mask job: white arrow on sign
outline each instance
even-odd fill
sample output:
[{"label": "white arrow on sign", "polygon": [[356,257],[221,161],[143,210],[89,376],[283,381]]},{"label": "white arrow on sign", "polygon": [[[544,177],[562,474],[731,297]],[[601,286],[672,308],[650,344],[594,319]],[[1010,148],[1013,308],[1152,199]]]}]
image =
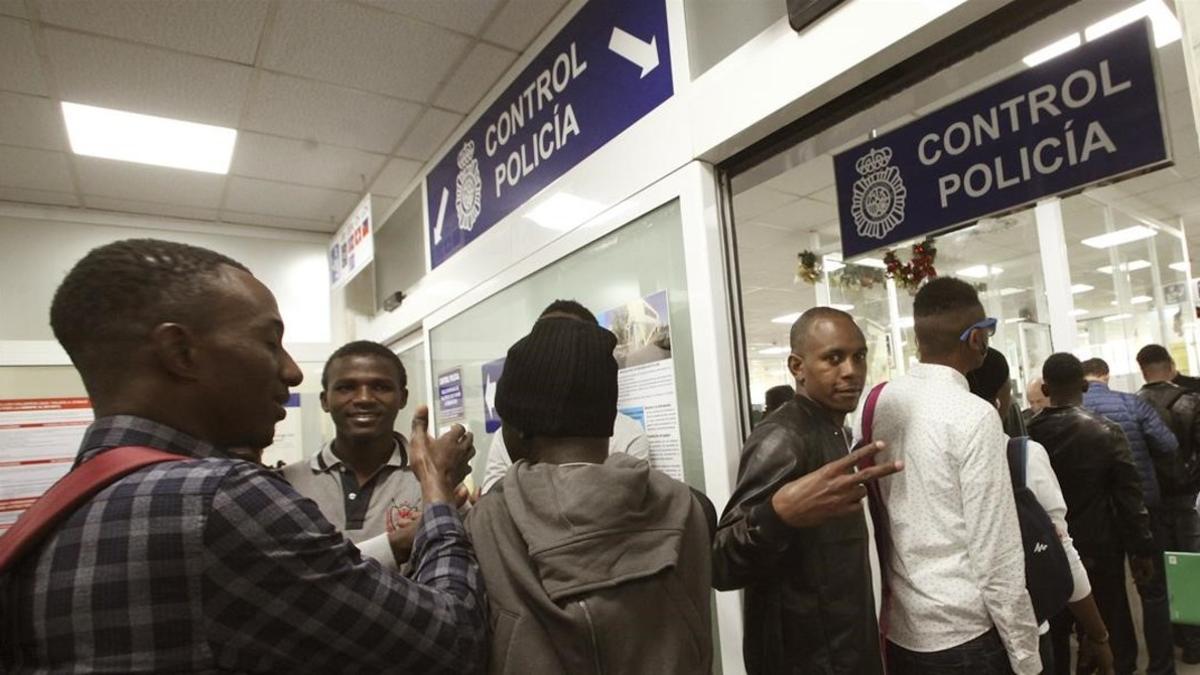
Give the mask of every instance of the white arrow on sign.
[{"label": "white arrow on sign", "polygon": [[641,78],[643,78],[659,65],[659,59],[655,36],[647,43],[615,26],[609,43],[609,49],[638,66],[642,69]]},{"label": "white arrow on sign", "polygon": [[445,213],[449,196],[447,188],[443,188],[437,218],[434,229],[434,245],[441,242]]}]

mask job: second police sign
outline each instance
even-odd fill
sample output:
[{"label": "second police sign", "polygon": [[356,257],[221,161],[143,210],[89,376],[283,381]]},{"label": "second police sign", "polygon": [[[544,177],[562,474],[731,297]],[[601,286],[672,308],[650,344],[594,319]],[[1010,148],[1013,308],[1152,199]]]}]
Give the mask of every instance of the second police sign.
[{"label": "second police sign", "polygon": [[1048,62],[1022,72],[904,126],[833,157],[844,258],[966,224],[987,215],[1010,210],[1043,198],[1170,161],[1160,103],[1148,21],[1141,21],[1090,42]]},{"label": "second police sign", "polygon": [[664,0],[589,0],[427,175],[425,187],[431,261],[434,268],[599,148],[671,97],[673,90]]}]

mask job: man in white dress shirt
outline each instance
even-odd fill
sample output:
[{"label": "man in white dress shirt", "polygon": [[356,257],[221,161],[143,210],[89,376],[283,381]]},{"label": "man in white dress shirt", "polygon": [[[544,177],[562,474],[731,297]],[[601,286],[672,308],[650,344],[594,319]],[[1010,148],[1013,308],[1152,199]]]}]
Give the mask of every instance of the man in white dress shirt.
[{"label": "man in white dress shirt", "polygon": [[906,471],[879,481],[880,493],[886,513],[886,552],[882,552],[885,596],[881,628],[886,636],[889,671],[896,675],[936,672],[950,666],[957,672],[1037,674],[1041,671],[1038,630],[1025,584],[1024,554],[1006,458],[1007,439],[994,408],[970,393],[964,374],[982,365],[996,321],[987,318],[974,288],[960,280],[943,277],[927,283],[915,296],[913,314],[921,363],[883,388],[874,417],[873,439],[887,443],[879,461],[904,460]]}]

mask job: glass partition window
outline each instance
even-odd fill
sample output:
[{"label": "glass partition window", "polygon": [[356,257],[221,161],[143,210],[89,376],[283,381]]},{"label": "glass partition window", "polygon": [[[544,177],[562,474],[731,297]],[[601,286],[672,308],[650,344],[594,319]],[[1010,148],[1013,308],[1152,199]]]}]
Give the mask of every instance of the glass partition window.
[{"label": "glass partition window", "polygon": [[396,419],[395,426],[396,430],[406,435],[410,433],[413,414],[420,405],[430,405],[428,394],[428,368],[423,343],[419,343],[397,353],[405,369],[407,377],[408,399],[406,406],[400,412]]},{"label": "glass partition window", "polygon": [[[1171,351],[1182,372],[1197,372],[1195,289],[1189,263],[1199,252],[1188,248],[1184,225],[1200,210],[1200,147],[1183,53],[1197,38],[1179,39],[1179,26],[1169,11],[1154,13],[1153,29],[1173,166],[1047,201],[1042,213],[1031,207],[981,220],[936,238],[938,274],[962,278],[977,287],[988,314],[1000,319],[993,345],[1007,354],[1019,400],[1049,354],[1068,348],[1081,358],[1099,356],[1108,360],[1116,387],[1132,391],[1142,384],[1134,356],[1144,344],[1161,343]],[[1044,59],[1042,48],[1074,33],[1082,42],[1112,15],[1138,18],[1160,0],[1128,1],[1076,3],[876,105],[808,137],[731,178],[734,236],[751,403],[758,408],[766,388],[791,381],[786,369],[788,326],[802,311],[820,304],[848,310],[863,329],[871,351],[869,383],[903,374],[917,360],[909,289],[893,287],[880,273],[883,249],[854,260],[842,260],[833,155],[952,103]],[[797,254],[810,251],[823,267],[819,274],[797,274]],[[1046,288],[1047,265],[1070,274],[1071,288]],[[1066,303],[1069,295],[1075,311],[1050,315],[1049,298]],[[911,241],[894,248],[902,262],[910,258]],[[1065,239],[1066,260],[1043,252],[1059,250]],[[1056,203],[1062,224],[1051,218]]]}]

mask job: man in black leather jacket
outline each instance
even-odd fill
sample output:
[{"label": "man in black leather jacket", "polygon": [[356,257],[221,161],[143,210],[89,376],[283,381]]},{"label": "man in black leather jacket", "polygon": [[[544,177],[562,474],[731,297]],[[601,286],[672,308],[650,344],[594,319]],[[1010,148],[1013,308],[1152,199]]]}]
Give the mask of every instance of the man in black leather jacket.
[{"label": "man in black leather jacket", "polygon": [[788,368],[796,379],[797,395],[757,426],[742,449],[737,484],[718,527],[713,547],[713,585],[722,590],[745,588],[744,660],[748,673],[826,673],[870,675],[882,672],[866,523],[862,505],[866,483],[903,468],[894,462],[855,472],[851,469],[861,458],[881,451],[879,443],[849,453],[850,433],[844,426],[845,415],[855,409],[865,381],[867,344],[849,314],[822,306],[804,313],[792,327]]},{"label": "man in black leather jacket", "polygon": [[[1028,428],[1030,438],[1045,446],[1068,508],[1067,519],[1069,531],[1088,571],[1096,603],[1109,630],[1115,671],[1118,675],[1135,672],[1137,645],[1127,596],[1124,569],[1124,556],[1128,552],[1135,579],[1141,583],[1153,574],[1152,557],[1158,553],[1149,525],[1149,516],[1142,497],[1141,485],[1126,438],[1118,425],[1082,408],[1082,396],[1087,387],[1081,362],[1069,353],[1053,354],[1043,365],[1044,390],[1051,404],[1034,417]],[[1072,618],[1065,612],[1051,621],[1056,663],[1069,663],[1069,636]]]},{"label": "man in black leather jacket", "polygon": [[[1180,442],[1176,462],[1173,466],[1155,466],[1162,494],[1162,503],[1156,519],[1152,519],[1159,545],[1166,551],[1200,552],[1200,514],[1196,509],[1197,491],[1200,486],[1200,395],[1173,383],[1173,379],[1179,376],[1169,352],[1160,345],[1152,344],[1144,347],[1137,353],[1137,360],[1146,383],[1137,394],[1152,404]],[[1183,650],[1183,662],[1191,664],[1200,663],[1200,628],[1177,625],[1174,630]],[[1156,575],[1164,584],[1162,563],[1160,559],[1156,563]]]}]

